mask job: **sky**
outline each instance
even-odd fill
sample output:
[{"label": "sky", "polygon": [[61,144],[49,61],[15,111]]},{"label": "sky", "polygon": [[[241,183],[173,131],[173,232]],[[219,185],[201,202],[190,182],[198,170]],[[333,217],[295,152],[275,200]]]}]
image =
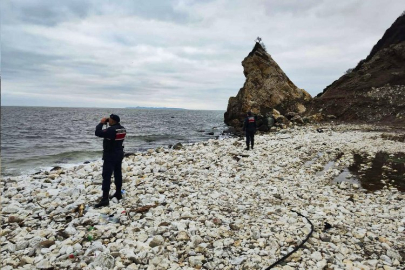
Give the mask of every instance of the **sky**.
[{"label": "sky", "polygon": [[141,0],[93,1],[73,0],[65,1],[43,0],[1,0],[1,106],[34,106],[95,107],[116,108],[142,106],[151,107],[171,107],[210,110],[226,110],[229,97],[236,96],[245,81],[241,63],[252,49],[258,36],[262,38],[268,52],[293,82],[314,96],[367,56],[374,45],[405,9],[404,0],[278,0],[212,0],[204,1],[182,0]]}]

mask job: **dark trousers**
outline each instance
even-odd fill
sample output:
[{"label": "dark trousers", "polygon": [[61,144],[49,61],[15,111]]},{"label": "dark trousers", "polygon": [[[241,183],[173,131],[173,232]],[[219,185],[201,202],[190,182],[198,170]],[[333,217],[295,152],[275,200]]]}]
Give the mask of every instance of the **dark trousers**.
[{"label": "dark trousers", "polygon": [[251,148],[253,148],[254,144],[254,137],[255,131],[246,131],[246,144],[247,148],[249,148],[249,144],[251,144]]},{"label": "dark trousers", "polygon": [[116,188],[117,192],[121,192],[122,184],[122,173],[121,168],[123,156],[123,154],[112,154],[114,155],[105,156],[104,159],[102,175],[103,179],[102,186],[103,194],[108,196],[108,193],[110,189],[112,172],[113,174],[114,172],[114,181]]}]

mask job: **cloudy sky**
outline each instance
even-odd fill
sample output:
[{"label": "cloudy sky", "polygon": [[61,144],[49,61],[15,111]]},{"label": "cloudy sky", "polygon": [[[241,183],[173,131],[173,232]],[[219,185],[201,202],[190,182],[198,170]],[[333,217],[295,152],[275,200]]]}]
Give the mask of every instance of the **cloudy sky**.
[{"label": "cloudy sky", "polygon": [[260,36],[272,57],[297,86],[306,89],[313,97],[368,55],[373,45],[381,38],[385,31],[405,9],[404,0],[278,0],[213,0],[209,1],[177,0],[88,1],[78,0],[61,1],[47,0],[1,0],[1,72],[2,78],[1,105],[92,107],[121,107],[138,106],[179,107],[191,109],[211,109],[226,110],[229,97],[237,94],[245,79],[241,62],[253,48],[256,37]]}]

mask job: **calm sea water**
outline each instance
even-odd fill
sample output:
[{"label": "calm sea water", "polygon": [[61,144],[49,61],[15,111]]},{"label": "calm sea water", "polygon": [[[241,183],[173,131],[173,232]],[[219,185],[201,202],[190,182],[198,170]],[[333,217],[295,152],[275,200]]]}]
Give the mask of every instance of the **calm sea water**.
[{"label": "calm sea water", "polygon": [[[113,109],[91,108],[62,108],[40,107],[1,107],[1,172],[2,176],[11,175],[16,175],[32,173],[55,166],[67,166],[88,161],[93,161],[101,158],[102,148],[102,139],[94,135],[95,127],[102,117],[107,117],[112,113],[118,114],[121,118],[121,123],[127,130],[127,136],[124,144],[126,152],[140,151],[161,146],[167,147],[178,142],[185,143],[192,143],[213,138],[221,134],[226,127],[223,122],[223,111],[166,110],[142,109]],[[214,135],[207,134],[214,131]]]}]

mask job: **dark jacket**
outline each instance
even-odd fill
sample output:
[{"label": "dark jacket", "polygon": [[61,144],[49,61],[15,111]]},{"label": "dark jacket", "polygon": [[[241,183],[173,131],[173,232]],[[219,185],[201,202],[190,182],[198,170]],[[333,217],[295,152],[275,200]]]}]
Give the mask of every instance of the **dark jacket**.
[{"label": "dark jacket", "polygon": [[123,150],[124,148],[123,144],[126,134],[126,129],[118,123],[109,127],[105,129],[102,129],[103,125],[104,124],[100,123],[96,126],[95,134],[96,136],[104,138],[103,143],[103,156],[110,154],[123,154]]},{"label": "dark jacket", "polygon": [[253,116],[249,116],[247,117],[246,117],[244,122],[243,129],[244,131],[255,132],[256,130],[256,118]]}]

